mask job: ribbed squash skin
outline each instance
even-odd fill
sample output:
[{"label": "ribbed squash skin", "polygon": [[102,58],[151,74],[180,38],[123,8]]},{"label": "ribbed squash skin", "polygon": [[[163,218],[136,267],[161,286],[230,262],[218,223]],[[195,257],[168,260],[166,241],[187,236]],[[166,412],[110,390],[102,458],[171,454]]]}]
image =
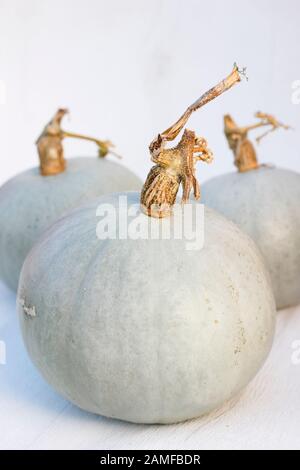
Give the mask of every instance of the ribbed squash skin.
[{"label": "ribbed squash skin", "polygon": [[[261,257],[253,242],[233,224],[210,209],[205,210],[205,246],[199,251],[187,251],[186,240],[152,240],[115,239],[99,240],[96,235],[97,207],[101,204],[112,204],[124,217],[126,208],[118,208],[118,194],[103,197],[67,215],[48,230],[27,257],[22,271],[18,295],[19,316],[24,340],[30,356],[47,381],[60,393],[83,409],[106,416],[139,423],[173,423],[199,416],[217,408],[237,394],[254,377],[269,353],[273,337],[276,312],[269,277]],[[128,204],[138,204],[140,195],[127,192]],[[150,218],[142,214],[141,223],[146,224]],[[164,224],[166,219],[154,219],[154,224]]]},{"label": "ribbed squash skin", "polygon": [[67,163],[67,170],[63,173],[53,176],[41,176],[38,168],[31,169],[20,174],[10,180],[0,188],[0,279],[6,283],[13,290],[17,290],[19,275],[26,256],[39,237],[50,225],[67,211],[94,198],[111,192],[127,190],[138,190],[141,186],[140,179],[123,166],[105,159],[84,157],[69,159]]},{"label": "ribbed squash skin", "polygon": [[216,210],[234,222],[256,242],[263,255],[271,276],[272,283],[278,309],[289,307],[300,303],[300,174],[287,170],[269,167],[260,167],[259,169],[242,173],[230,173],[210,180],[202,185],[202,202],[208,206]]}]

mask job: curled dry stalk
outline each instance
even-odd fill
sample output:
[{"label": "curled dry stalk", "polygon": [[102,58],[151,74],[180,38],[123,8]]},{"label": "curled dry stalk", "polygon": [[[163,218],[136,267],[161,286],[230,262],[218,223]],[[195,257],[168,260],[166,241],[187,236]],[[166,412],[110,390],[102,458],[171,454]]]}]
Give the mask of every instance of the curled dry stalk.
[{"label": "curled dry stalk", "polygon": [[264,126],[271,126],[271,128],[267,131],[261,135],[256,138],[256,142],[259,143],[264,138],[271,133],[281,128],[285,130],[289,130],[292,129],[291,126],[283,124],[283,123],[279,121],[273,116],[269,114],[263,113],[259,111],[259,112],[255,113],[255,117],[261,119],[261,125]]},{"label": "curled dry stalk", "polygon": [[40,171],[42,175],[47,176],[54,175],[63,172],[66,167],[66,161],[64,157],[64,151],[62,143],[63,139],[67,137],[80,139],[93,142],[98,146],[99,152],[99,157],[105,157],[109,152],[119,158],[122,158],[111,149],[115,146],[108,140],[104,141],[91,137],[80,134],[64,131],[61,127],[62,118],[69,112],[67,109],[59,109],[54,116],[46,126],[37,140],[36,143],[40,160]]},{"label": "curled dry stalk", "polygon": [[255,117],[260,119],[260,121],[252,125],[241,127],[238,126],[230,115],[224,115],[224,130],[229,146],[233,151],[235,160],[234,162],[240,173],[259,168],[260,166],[258,162],[255,149],[252,143],[248,138],[248,133],[253,130],[269,126],[270,128],[265,132],[256,138],[256,142],[258,143],[269,134],[281,128],[286,130],[292,128],[284,124],[279,121],[272,115],[260,112],[255,113]]},{"label": "curled dry stalk", "polygon": [[166,130],[158,135],[151,143],[149,147],[152,161],[156,164],[150,171],[142,189],[141,198],[141,207],[143,212],[149,216],[161,218],[168,216],[172,213],[172,206],[174,205],[180,185],[183,187],[182,203],[186,203],[189,199],[192,188],[196,199],[200,199],[200,187],[196,177],[196,165],[197,161],[201,161],[209,163],[213,160],[213,155],[204,138],[196,136],[194,131],[185,129],[180,141],[174,148],[165,149],[167,143],[174,140],[182,130],[193,112],[199,109],[231,88],[241,80],[241,74],[244,74],[245,68],[241,72],[235,64],[233,70],[230,75],[209,90],[190,106],[176,122]]}]

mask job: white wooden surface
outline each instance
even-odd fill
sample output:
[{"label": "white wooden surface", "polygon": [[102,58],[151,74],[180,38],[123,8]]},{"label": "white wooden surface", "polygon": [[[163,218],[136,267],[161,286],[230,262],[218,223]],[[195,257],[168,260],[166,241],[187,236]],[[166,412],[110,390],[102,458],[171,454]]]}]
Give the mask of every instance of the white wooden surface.
[{"label": "white wooden surface", "polygon": [[84,412],[66,401],[54,392],[44,381],[32,365],[23,347],[15,310],[15,296],[0,283],[0,341],[5,342],[6,348],[6,364],[0,365],[0,449],[170,449],[277,449],[300,448],[300,307],[280,312],[278,316],[278,326],[273,350],[265,366],[243,394],[233,403],[207,417],[176,425],[164,426],[134,425],[107,419]]}]

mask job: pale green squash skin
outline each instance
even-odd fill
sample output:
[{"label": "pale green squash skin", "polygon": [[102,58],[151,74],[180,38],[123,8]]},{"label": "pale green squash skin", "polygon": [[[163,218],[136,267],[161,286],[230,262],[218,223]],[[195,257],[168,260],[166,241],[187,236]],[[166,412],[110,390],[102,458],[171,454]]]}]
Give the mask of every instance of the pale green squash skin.
[{"label": "pale green squash skin", "polygon": [[[186,240],[131,240],[99,240],[96,235],[96,210],[100,203],[117,204],[118,194],[103,197],[72,212],[56,223],[47,231],[30,253],[23,266],[18,293],[18,305],[21,328],[26,347],[32,360],[48,382],[60,393],[83,409],[106,416],[137,423],[173,423],[203,415],[220,406],[243,389],[259,370],[269,353],[273,338],[276,313],[269,277],[261,257],[253,242],[233,224],[210,209],[205,209],[205,245],[200,251],[186,251]],[[133,192],[128,194],[129,203],[138,204],[140,195]],[[161,219],[155,219],[157,224],[163,223]],[[148,221],[147,216],[142,215],[143,221]]]},{"label": "pale green squash skin", "polygon": [[67,211],[98,196],[112,192],[130,190],[138,190],[142,184],[139,178],[123,166],[105,159],[82,157],[67,160],[67,168],[65,172],[54,176],[41,176],[38,168],[34,168],[24,172],[11,179],[0,188],[0,279],[6,283],[12,290],[17,290],[19,275],[26,256],[38,238],[50,225]]},{"label": "pale green squash skin", "polygon": [[212,179],[202,185],[202,202],[232,220],[256,242],[263,255],[271,276],[273,288],[278,309],[294,306],[300,303],[300,174],[292,171],[270,167],[260,167],[259,169],[241,173],[237,172],[223,175]]}]

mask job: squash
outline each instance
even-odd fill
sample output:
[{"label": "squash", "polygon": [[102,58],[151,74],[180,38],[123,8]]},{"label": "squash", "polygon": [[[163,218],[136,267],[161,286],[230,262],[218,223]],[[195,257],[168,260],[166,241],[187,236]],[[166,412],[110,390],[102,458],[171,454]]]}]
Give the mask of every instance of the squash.
[{"label": "squash", "polygon": [[140,179],[123,166],[103,158],[110,149],[110,143],[88,138],[95,141],[99,146],[101,158],[75,158],[65,161],[63,154],[62,139],[67,136],[78,137],[77,135],[61,131],[60,121],[67,110],[59,110],[54,117],[46,127],[37,143],[41,162],[40,168],[33,168],[19,174],[4,184],[0,189],[0,277],[11,289],[16,290],[21,269],[26,256],[36,241],[43,232],[47,228],[66,211],[84,202],[107,193],[117,191],[139,189],[141,185]]},{"label": "squash", "polygon": [[[68,213],[47,231],[29,254],[23,266],[18,293],[18,309],[23,338],[30,357],[47,381],[62,395],[83,409],[109,417],[139,423],[173,423],[200,416],[222,405],[246,386],[262,365],[270,350],[273,338],[276,313],[269,277],[260,254],[251,239],[236,226],[214,211],[188,200],[192,187],[197,198],[200,190],[195,174],[195,161],[211,161],[212,155],[204,139],[195,136],[194,132],[186,130],[179,144],[173,149],[164,149],[165,142],[176,137],[187,120],[187,115],[233,85],[240,77],[235,68],[232,74],[211,91],[210,95],[205,94],[166,132],[158,135],[149,148],[156,164],[151,170],[141,192],[124,192],[103,196]],[[179,186],[183,185],[183,205],[177,204],[175,199]],[[177,236],[181,227],[185,235]],[[200,242],[204,231],[204,244]]]},{"label": "squash", "polygon": [[[236,165],[240,171],[223,175],[212,179],[203,184],[202,193],[202,200],[204,204],[218,211],[237,224],[256,242],[264,257],[266,264],[270,271],[277,308],[281,309],[300,303],[300,173],[264,165],[259,165],[254,147],[247,136],[249,130],[270,124],[272,130],[282,127],[273,117],[262,113],[257,113],[261,121],[249,127],[239,128],[230,116],[225,116],[225,131],[230,147],[234,152]],[[256,140],[260,140],[266,133]]]}]

